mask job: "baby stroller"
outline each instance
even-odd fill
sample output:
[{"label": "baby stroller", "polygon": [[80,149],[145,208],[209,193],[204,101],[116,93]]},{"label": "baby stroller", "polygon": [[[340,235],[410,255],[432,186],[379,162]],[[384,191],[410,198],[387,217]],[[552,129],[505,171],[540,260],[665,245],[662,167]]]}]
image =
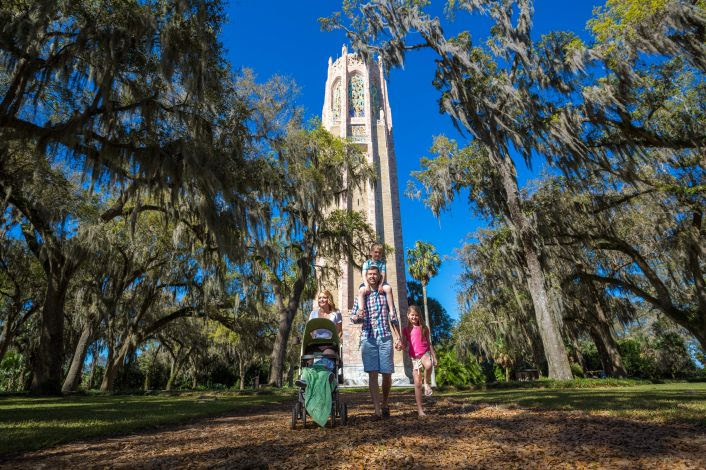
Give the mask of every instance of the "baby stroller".
[{"label": "baby stroller", "polygon": [[343,383],[342,345],[335,324],[330,320],[323,318],[313,318],[306,323],[301,346],[300,369],[300,379],[295,382],[299,389],[297,393],[298,399],[292,411],[291,429],[295,429],[297,421],[301,420],[305,429],[308,415],[305,405],[305,397],[307,385],[302,376],[304,369],[310,367],[314,364],[320,365],[325,364],[330,371],[328,378],[332,391],[330,417],[331,427],[335,427],[338,420],[344,426],[347,422],[347,404],[340,400],[338,385]]}]

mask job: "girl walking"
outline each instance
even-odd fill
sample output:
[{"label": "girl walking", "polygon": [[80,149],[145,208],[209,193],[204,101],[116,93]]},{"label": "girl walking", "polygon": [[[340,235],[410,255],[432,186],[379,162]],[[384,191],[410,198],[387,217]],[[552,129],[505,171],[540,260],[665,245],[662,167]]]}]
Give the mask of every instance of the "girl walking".
[{"label": "girl walking", "polygon": [[426,380],[424,382],[424,395],[429,396],[433,393],[430,385],[431,379],[432,367],[436,367],[437,361],[436,354],[432,346],[429,329],[424,323],[420,309],[415,305],[410,305],[407,312],[408,320],[408,324],[403,330],[404,343],[403,347],[408,348],[408,352],[413,364],[413,372],[415,391],[415,398],[419,416],[425,416],[422,403],[422,369],[423,367]]}]

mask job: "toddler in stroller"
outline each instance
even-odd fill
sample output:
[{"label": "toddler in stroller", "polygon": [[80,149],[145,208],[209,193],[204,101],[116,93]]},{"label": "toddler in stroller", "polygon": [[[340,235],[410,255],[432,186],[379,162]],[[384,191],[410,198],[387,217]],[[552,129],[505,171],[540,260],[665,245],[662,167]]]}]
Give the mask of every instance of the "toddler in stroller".
[{"label": "toddler in stroller", "polygon": [[295,429],[297,421],[301,420],[305,428],[308,415],[320,426],[325,426],[330,415],[332,428],[336,425],[336,420],[345,425],[347,421],[347,405],[340,400],[338,387],[339,383],[343,383],[342,366],[342,348],[335,324],[330,320],[323,318],[313,318],[306,323],[301,347],[300,368],[300,378],[295,382],[299,389],[297,393],[298,399],[292,410],[291,428]]}]

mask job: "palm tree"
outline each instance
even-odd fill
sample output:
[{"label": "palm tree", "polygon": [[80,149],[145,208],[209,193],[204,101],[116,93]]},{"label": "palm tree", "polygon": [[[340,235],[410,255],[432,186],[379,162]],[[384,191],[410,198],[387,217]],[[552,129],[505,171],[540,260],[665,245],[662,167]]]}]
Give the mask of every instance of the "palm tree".
[{"label": "palm tree", "polygon": [[[438,274],[438,270],[441,264],[441,260],[433,245],[429,243],[416,240],[414,248],[407,250],[407,262],[411,276],[422,284],[422,290],[424,306],[425,323],[429,329],[430,336],[431,338],[431,326],[428,312],[426,287],[430,279]],[[432,368],[432,386],[436,388],[435,370]]]}]

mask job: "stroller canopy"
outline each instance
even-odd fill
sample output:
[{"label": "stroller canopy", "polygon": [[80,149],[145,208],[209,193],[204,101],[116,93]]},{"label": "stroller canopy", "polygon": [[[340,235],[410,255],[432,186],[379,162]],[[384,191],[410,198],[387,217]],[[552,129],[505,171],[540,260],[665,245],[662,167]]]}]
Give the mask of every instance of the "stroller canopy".
[{"label": "stroller canopy", "polygon": [[335,345],[337,350],[340,343],[340,340],[336,326],[333,321],[323,318],[315,318],[310,320],[306,323],[302,341],[302,349],[305,350],[308,346],[320,344]]}]

